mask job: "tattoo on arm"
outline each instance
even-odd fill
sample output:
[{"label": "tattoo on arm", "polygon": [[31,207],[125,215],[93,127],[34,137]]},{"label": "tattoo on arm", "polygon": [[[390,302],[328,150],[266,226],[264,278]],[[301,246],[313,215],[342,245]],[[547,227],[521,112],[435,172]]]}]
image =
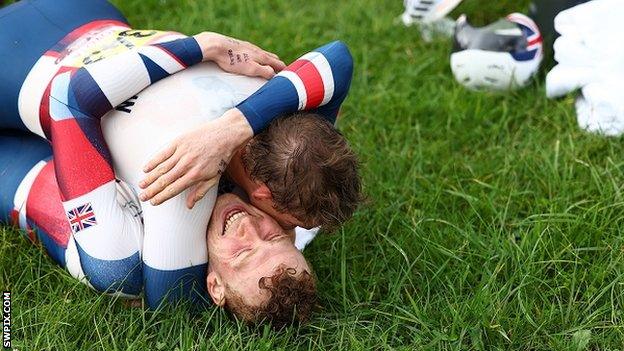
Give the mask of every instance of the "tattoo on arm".
[{"label": "tattoo on arm", "polygon": [[227,51],[230,61],[230,65],[234,65],[235,63],[234,55],[232,49],[228,49],[228,51]]}]

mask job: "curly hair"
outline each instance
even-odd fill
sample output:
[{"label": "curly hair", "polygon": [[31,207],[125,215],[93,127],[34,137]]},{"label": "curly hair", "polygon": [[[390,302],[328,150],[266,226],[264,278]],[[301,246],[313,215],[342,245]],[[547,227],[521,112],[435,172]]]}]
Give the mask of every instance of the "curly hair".
[{"label": "curly hair", "polygon": [[279,211],[289,213],[307,224],[322,226],[324,230],[328,231],[338,226],[351,217],[362,200],[358,159],[341,133],[330,123],[319,115],[307,112],[303,112],[276,119],[262,132],[257,135],[247,144],[243,156],[243,164],[251,179],[263,182],[271,191],[275,208]]},{"label": "curly hair", "polygon": [[242,320],[249,323],[255,323],[267,321],[276,329],[280,329],[295,322],[304,323],[308,321],[317,303],[316,281],[312,273],[304,269],[298,274],[296,268],[280,266],[274,275],[267,277],[262,277],[258,282],[260,289],[267,291],[269,296],[265,302],[258,306],[253,306],[246,303],[241,295],[231,289],[227,289],[225,308]]}]

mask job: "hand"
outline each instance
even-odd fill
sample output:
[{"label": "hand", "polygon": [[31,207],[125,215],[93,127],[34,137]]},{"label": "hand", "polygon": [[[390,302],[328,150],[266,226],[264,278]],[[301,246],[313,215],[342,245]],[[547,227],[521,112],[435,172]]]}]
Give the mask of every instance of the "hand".
[{"label": "hand", "polygon": [[268,79],[272,78],[275,74],[285,68],[285,64],[280,60],[278,56],[270,52],[264,50],[251,43],[228,37],[217,33],[209,32],[204,32],[194,36],[202,49],[204,61],[214,61],[222,69],[227,72],[249,76],[256,76]]},{"label": "hand", "polygon": [[207,193],[211,187],[217,183],[235,151],[253,136],[253,132],[243,114],[238,109],[234,108],[225,113],[222,117],[207,123],[198,129],[180,136],[148,162],[143,171],[148,174],[138,185],[144,190],[138,197],[143,201],[151,200],[151,205],[157,205],[179,194],[187,188],[193,187],[188,196],[186,204],[189,209]]}]

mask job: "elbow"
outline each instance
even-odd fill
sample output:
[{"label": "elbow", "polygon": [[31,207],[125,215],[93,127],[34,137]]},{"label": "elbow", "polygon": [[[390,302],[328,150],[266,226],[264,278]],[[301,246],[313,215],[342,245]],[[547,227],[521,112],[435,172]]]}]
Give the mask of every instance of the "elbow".
[{"label": "elbow", "polygon": [[333,67],[334,74],[339,73],[337,77],[339,81],[344,83],[344,89],[348,89],[353,75],[354,64],[352,55],[347,45],[343,41],[337,40],[322,47],[320,51],[327,57]]},{"label": "elbow", "polygon": [[326,45],[327,51],[323,53],[330,61],[336,85],[336,90],[338,94],[346,96],[348,90],[350,86],[353,75],[354,64],[352,55],[348,47],[344,42],[338,40]]},{"label": "elbow", "polygon": [[353,57],[348,47],[344,42],[340,40],[336,40],[330,44],[332,49],[332,50],[345,70],[348,70],[351,74],[353,70]]}]

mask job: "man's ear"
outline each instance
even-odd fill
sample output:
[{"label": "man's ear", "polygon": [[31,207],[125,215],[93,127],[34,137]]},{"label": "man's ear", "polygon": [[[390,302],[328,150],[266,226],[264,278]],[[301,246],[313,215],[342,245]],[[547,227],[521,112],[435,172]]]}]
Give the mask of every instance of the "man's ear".
[{"label": "man's ear", "polygon": [[223,307],[225,303],[225,286],[219,275],[215,272],[211,271],[206,278],[207,282],[207,289],[214,303],[219,306]]},{"label": "man's ear", "polygon": [[256,200],[272,200],[272,194],[270,189],[263,183],[261,183],[252,191],[251,196]]}]

